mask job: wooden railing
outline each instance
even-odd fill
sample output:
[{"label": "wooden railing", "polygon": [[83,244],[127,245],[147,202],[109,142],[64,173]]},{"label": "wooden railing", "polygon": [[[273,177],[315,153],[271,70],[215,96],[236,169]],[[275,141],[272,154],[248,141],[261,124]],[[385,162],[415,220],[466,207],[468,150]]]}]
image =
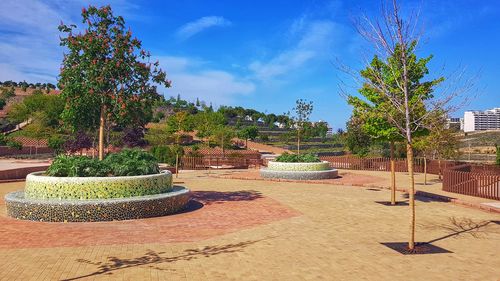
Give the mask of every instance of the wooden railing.
[{"label": "wooden railing", "polygon": [[[491,199],[500,200],[500,172],[492,168],[479,168],[468,164],[464,164],[448,169],[443,172],[443,190],[450,192],[479,197]],[[475,171],[481,171],[479,172],[473,172]]]},{"label": "wooden railing", "polygon": [[[500,200],[500,167],[493,165],[487,165],[473,164],[457,161],[439,160],[425,160],[422,158],[415,158],[414,167],[415,172],[420,173],[424,172],[425,167],[429,174],[443,175],[443,190],[450,192],[486,198]],[[319,158],[330,163],[331,168],[344,169],[378,171],[390,171],[390,158],[363,158],[352,156],[328,156]],[[407,172],[408,170],[406,159],[395,159],[395,168],[396,172]]]},{"label": "wooden railing", "polygon": [[[330,162],[330,166],[333,168],[342,169],[360,170],[383,171],[390,171],[390,158],[379,157],[375,158],[365,158],[353,156],[320,156],[321,160]],[[423,173],[425,168],[427,169],[427,173],[432,174],[442,174],[443,171],[454,166],[466,164],[465,162],[444,160],[440,161],[421,158],[415,158],[414,163],[414,171],[418,173]],[[397,158],[395,161],[395,172],[408,172],[408,167],[406,159],[402,158]],[[488,167],[488,165],[478,165],[478,167]],[[427,165],[423,162],[425,161]]]},{"label": "wooden railing", "polygon": [[212,168],[215,169],[233,168],[237,169],[258,168],[262,165],[262,159],[256,159],[240,157],[221,157],[203,156],[198,157],[182,157],[180,163],[180,169],[185,170],[203,170]]}]

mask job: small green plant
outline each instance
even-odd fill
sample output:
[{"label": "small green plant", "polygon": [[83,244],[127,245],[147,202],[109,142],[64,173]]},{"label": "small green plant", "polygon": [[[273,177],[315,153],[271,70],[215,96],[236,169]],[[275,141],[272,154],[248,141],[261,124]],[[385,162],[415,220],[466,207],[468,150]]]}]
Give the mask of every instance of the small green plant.
[{"label": "small green plant", "polygon": [[110,154],[102,162],[97,159],[84,156],[74,156],[60,155],[56,157],[46,173],[48,176],[69,177],[84,177],[123,176],[130,176],[156,174],[160,171],[157,161],[153,155],[138,149],[125,149],[118,153]]},{"label": "small green plant", "polygon": [[316,155],[308,153],[309,154],[303,154],[299,155],[295,154],[290,154],[285,152],[281,155],[277,157],[275,161],[279,162],[296,163],[300,163],[298,162],[304,163],[308,163],[321,162],[321,161]]},{"label": "small green plant", "polygon": [[109,166],[112,175],[117,176],[130,176],[141,175],[156,174],[160,172],[159,168],[158,163],[155,157],[149,153],[138,149],[125,149],[120,152],[108,155],[103,161],[105,165]]},{"label": "small green plant", "polygon": [[56,154],[60,154],[60,153],[64,152],[64,145],[66,141],[62,136],[58,135],[54,135],[48,138],[48,147],[52,149],[53,149]]},{"label": "small green plant", "polygon": [[1,133],[0,136],[0,146],[5,146],[7,143],[7,139],[3,133]]},{"label": "small green plant", "polygon": [[110,170],[108,166],[103,162],[96,159],[84,156],[74,156],[60,155],[55,158],[53,162],[47,170],[46,174],[50,176],[65,177],[90,177],[94,176],[99,177],[106,176],[110,174]]},{"label": "small green plant", "polygon": [[23,146],[21,145],[23,144],[17,141],[12,140],[8,140],[6,144],[7,144],[8,147],[15,148],[15,149],[22,150]]},{"label": "small green plant", "polygon": [[169,146],[161,145],[159,146],[155,146],[150,149],[150,153],[152,154],[159,163],[166,163],[170,165],[174,165],[175,163],[175,153],[171,150]]}]

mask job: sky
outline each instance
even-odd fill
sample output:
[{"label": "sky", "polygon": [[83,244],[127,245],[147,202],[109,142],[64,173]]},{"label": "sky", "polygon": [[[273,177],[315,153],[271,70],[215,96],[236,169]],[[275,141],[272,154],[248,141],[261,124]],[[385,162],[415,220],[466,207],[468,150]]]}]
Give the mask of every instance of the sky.
[{"label": "sky", "polygon": [[[57,27],[60,22],[82,25],[80,18],[81,8],[90,4],[99,6],[110,4],[116,16],[121,14],[133,33],[160,63],[174,86],[168,89],[161,88],[160,92],[167,97],[180,94],[182,98],[193,101],[198,98],[214,105],[229,105],[253,108],[263,112],[280,114],[291,110],[300,97],[314,102],[314,109],[311,120],[327,120],[334,129],[343,128],[351,113],[351,109],[340,94],[340,85],[349,85],[343,90],[356,94],[355,80],[338,69],[342,64],[357,71],[363,68],[365,59],[372,56],[371,46],[354,30],[353,19],[364,13],[371,17],[379,16],[379,1],[329,0],[266,0],[238,1],[230,0],[136,1],[130,0],[88,1],[1,0],[0,5],[0,80],[56,83],[64,50],[59,45],[59,34]],[[500,0],[409,0],[401,2],[404,10],[419,9],[423,36],[417,52],[421,56],[434,55],[429,65],[431,77],[443,75],[453,80],[458,70],[466,69],[467,77],[474,77],[475,85],[470,102],[452,115],[461,117],[464,110],[472,109],[481,110],[500,106],[500,57],[498,53],[500,42]]]}]

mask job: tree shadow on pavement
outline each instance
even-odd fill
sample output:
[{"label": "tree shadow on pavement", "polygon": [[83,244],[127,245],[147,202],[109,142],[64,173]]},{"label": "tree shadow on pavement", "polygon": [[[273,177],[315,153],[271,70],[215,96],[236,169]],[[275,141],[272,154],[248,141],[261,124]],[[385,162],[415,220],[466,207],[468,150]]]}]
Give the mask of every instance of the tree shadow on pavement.
[{"label": "tree shadow on pavement", "polygon": [[436,224],[424,227],[428,229],[433,229],[444,230],[450,233],[440,237],[436,238],[429,241],[426,243],[431,243],[439,241],[450,238],[457,238],[460,236],[467,235],[474,238],[481,238],[491,233],[500,233],[500,227],[495,227],[495,221],[485,220],[479,221],[475,221],[469,218],[463,218],[449,217],[449,223],[443,224]]},{"label": "tree shadow on pavement", "polygon": [[196,191],[192,192],[192,199],[193,199],[202,203],[205,205],[218,204],[226,202],[239,201],[251,201],[263,198],[262,194],[260,192],[252,190],[246,190],[244,191],[227,192],[211,191]]},{"label": "tree shadow on pavement", "polygon": [[425,242],[419,242],[415,243],[415,250],[409,250],[406,242],[392,242],[380,243],[404,255],[419,254],[428,254],[449,253],[453,253],[432,243],[451,238],[457,238],[464,235],[469,235],[474,238],[479,239],[488,234],[493,233],[500,233],[500,227],[493,228],[499,223],[496,221],[488,221],[490,220],[477,221],[467,218],[461,218],[449,217],[449,223],[443,224],[437,224],[424,226],[424,228],[436,230],[445,230],[450,233]]},{"label": "tree shadow on pavement", "polygon": [[97,266],[97,270],[88,274],[62,280],[75,280],[103,275],[111,275],[114,271],[135,267],[146,266],[160,270],[164,270],[158,267],[158,265],[166,263],[174,263],[178,261],[187,261],[205,257],[206,258],[217,255],[239,252],[243,252],[243,249],[258,242],[272,238],[273,237],[257,240],[251,240],[233,244],[229,244],[218,246],[207,246],[202,248],[192,249],[188,249],[178,255],[172,256],[165,256],[166,252],[159,252],[152,250],[148,250],[143,256],[132,258],[121,258],[114,256],[108,256],[106,262],[95,262],[84,259],[77,259],[76,261],[83,263]]}]

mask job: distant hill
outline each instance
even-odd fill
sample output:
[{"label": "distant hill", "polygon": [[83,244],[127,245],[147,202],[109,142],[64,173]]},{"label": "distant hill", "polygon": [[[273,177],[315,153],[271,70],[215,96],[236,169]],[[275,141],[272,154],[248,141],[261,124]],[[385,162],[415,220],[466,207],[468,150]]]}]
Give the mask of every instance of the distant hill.
[{"label": "distant hill", "polygon": [[[36,90],[40,90],[44,92],[46,94],[48,90],[44,89],[28,88],[24,89],[20,87],[14,87],[14,96],[10,97],[6,100],[6,104],[0,111],[0,118],[4,118],[6,117],[9,110],[13,105],[21,102],[24,98],[33,94]],[[60,92],[59,90],[55,89],[50,89],[48,92],[50,94],[59,94]],[[8,90],[12,87],[0,86],[0,93],[5,90]]]},{"label": "distant hill", "polygon": [[461,133],[460,137],[459,150],[461,154],[460,159],[464,160],[479,161],[487,161],[492,162],[495,158],[495,144],[500,145],[500,130],[496,131],[481,131],[467,134]]}]

